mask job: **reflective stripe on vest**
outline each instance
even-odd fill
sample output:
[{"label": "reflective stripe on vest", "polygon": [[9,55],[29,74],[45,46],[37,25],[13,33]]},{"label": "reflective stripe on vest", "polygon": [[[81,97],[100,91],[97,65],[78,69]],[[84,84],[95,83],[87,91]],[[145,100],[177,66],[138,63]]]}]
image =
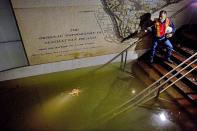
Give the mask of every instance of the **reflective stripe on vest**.
[{"label": "reflective stripe on vest", "polygon": [[[165,33],[167,29],[167,28],[170,24],[170,22],[169,18],[166,18],[165,23],[165,25],[164,25],[161,23],[159,23],[161,22],[157,19],[155,23],[156,35],[157,37],[161,37],[161,36],[165,35]],[[163,28],[163,26],[164,26],[164,27]]]}]

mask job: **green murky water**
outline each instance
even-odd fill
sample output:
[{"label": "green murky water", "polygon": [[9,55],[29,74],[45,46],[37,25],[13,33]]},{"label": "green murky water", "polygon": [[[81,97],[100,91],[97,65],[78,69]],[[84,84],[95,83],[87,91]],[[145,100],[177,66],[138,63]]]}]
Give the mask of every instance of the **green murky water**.
[{"label": "green murky water", "polygon": [[[1,87],[0,98],[1,107],[0,111],[1,115],[0,123],[0,127],[11,129],[27,129],[58,130],[112,130],[179,130],[179,126],[172,121],[168,120],[162,121],[160,118],[161,112],[166,112],[166,110],[161,108],[154,103],[148,108],[140,107],[140,106],[133,110],[129,110],[112,119],[102,116],[113,109],[134,96],[146,87],[141,81],[131,75],[132,74],[125,73],[119,70],[119,63],[115,63],[98,70],[98,67],[93,67],[61,72],[38,76],[3,82],[0,83]],[[73,88],[79,90],[78,94],[72,95]]]}]

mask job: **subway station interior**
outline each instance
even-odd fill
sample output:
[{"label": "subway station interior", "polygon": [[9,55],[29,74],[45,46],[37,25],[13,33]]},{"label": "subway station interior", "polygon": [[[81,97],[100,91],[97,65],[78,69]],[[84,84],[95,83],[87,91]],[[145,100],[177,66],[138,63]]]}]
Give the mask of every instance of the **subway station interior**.
[{"label": "subway station interior", "polygon": [[197,0],[55,0],[0,0],[0,130],[33,130],[47,131],[51,130],[58,131],[112,131],[197,131],[197,125],[197,9]]}]

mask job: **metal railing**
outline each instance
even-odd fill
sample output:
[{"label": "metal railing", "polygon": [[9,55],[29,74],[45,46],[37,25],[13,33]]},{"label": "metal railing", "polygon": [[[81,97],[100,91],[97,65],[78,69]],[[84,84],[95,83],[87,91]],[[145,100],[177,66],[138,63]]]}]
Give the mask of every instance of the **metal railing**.
[{"label": "metal railing", "polygon": [[[158,94],[162,93],[163,92],[180,80],[188,74],[196,69],[197,67],[196,65],[191,69],[181,76],[181,77],[174,81],[170,84],[166,86],[166,85],[170,80],[174,78],[178,75],[183,71],[184,71],[193,64],[195,64],[197,61],[197,57],[196,59],[197,53],[197,52],[195,53],[180,64],[170,71],[163,76],[159,79],[153,83],[145,89],[139,93],[135,96],[125,102],[119,106],[115,108],[109,112],[103,115],[102,117],[106,117],[109,119],[110,117],[110,119],[119,114],[133,107],[135,107],[140,104],[142,104],[158,96]],[[178,71],[173,75],[171,74],[172,72],[176,71],[176,69],[184,65],[186,64],[186,66],[182,68],[182,69]],[[170,75],[172,75],[173,76],[168,77],[166,77]],[[194,61],[193,59],[194,57]],[[167,78],[169,79],[166,79]]]},{"label": "metal railing", "polygon": [[136,41],[130,45],[128,45],[128,47],[123,50],[118,54],[115,56],[110,60],[104,64],[100,67],[99,68],[99,69],[104,67],[112,62],[116,59],[121,56],[121,62],[120,67],[123,71],[125,68],[127,59],[128,51],[128,50],[134,46],[135,45],[142,40],[142,38],[146,36],[147,35],[144,35],[141,37]]}]

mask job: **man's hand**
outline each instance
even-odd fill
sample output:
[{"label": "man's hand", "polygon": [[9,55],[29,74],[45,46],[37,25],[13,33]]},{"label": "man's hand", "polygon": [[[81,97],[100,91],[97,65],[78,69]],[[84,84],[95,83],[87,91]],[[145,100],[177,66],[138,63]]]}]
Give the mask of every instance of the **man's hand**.
[{"label": "man's hand", "polygon": [[166,35],[166,39],[167,38],[173,37],[171,36],[174,34],[170,33]]}]

